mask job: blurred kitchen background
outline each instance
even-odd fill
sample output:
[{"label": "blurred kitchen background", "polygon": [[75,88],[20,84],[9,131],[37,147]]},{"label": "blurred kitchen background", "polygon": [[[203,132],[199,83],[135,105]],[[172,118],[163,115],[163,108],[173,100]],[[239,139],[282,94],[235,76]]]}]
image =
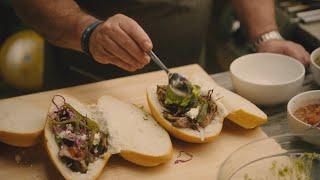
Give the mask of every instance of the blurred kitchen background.
[{"label": "blurred kitchen background", "polygon": [[[0,0],[0,48],[0,98],[4,98],[46,90],[70,86],[98,81],[103,79],[87,73],[80,68],[71,67],[64,67],[66,71],[71,71],[73,81],[66,81],[63,76],[59,76],[56,71],[60,67],[56,63],[54,53],[46,44],[42,38],[31,30],[28,26],[24,25],[15,14],[12,8],[9,0]],[[229,1],[222,1],[216,0],[213,5],[211,19],[206,40],[198,63],[210,73],[227,71],[230,63],[236,58],[240,56],[251,52],[251,48],[248,42],[243,28],[235,16]],[[320,1],[312,0],[279,0],[277,3],[277,19],[282,35],[286,38],[300,43],[310,52],[314,49],[320,46]],[[54,82],[49,85],[45,82]]]}]

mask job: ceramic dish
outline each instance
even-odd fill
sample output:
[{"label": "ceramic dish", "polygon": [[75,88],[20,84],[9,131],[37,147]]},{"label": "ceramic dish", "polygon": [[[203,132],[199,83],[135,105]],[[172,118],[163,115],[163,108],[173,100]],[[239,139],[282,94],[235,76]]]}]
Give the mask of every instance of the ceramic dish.
[{"label": "ceramic dish", "polygon": [[[314,104],[320,104],[320,90],[315,90],[313,91],[308,91],[297,95],[290,100],[287,106],[287,111],[288,125],[290,130],[294,133],[304,133],[316,135],[320,135],[320,128],[311,128],[311,125],[298,119],[294,114],[295,111],[299,108],[307,105]],[[306,139],[305,140],[309,142],[319,146],[320,148],[320,138],[316,139],[314,139],[306,137]]]},{"label": "ceramic dish", "polygon": [[305,73],[305,69],[303,65],[293,58],[283,55],[267,53],[256,53],[243,56],[233,61],[230,67],[231,76],[234,87],[237,93],[254,103],[260,105],[274,105],[287,102],[291,98],[299,92],[302,87]]},{"label": "ceramic dish", "polygon": [[[312,52],[310,57],[311,57],[310,67],[313,77],[313,78],[318,85],[320,85],[320,65],[318,65],[320,63],[320,48],[318,48]],[[316,61],[319,61],[319,62],[317,65]]]}]

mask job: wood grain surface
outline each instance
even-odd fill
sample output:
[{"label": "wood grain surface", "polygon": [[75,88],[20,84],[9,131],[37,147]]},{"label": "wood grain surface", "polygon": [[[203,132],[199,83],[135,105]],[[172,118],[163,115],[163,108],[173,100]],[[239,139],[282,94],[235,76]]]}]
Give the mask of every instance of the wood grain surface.
[{"label": "wood grain surface", "polygon": [[[217,179],[218,168],[228,155],[240,146],[258,138],[266,137],[266,134],[259,128],[251,130],[245,130],[228,121],[225,121],[222,133],[215,141],[205,144],[191,144],[182,142],[173,138],[174,154],[173,159],[167,163],[154,168],[147,168],[138,166],[124,160],[120,157],[116,155],[112,156],[100,178],[101,179],[123,180],[130,179],[150,179],[154,180],[161,179],[191,179],[212,180]],[[57,93],[65,93],[73,96],[86,103],[94,103],[101,95],[111,95],[128,102],[144,105],[146,107],[147,104],[145,94],[145,89],[159,80],[166,78],[166,73],[159,71],[155,72],[122,78],[68,88],[45,92],[23,96],[2,100],[0,100],[0,108],[4,104],[15,107],[14,101],[27,102],[39,108],[39,113],[43,114],[44,118],[50,101],[53,95]],[[35,147],[27,148],[19,148],[13,147],[0,143],[0,179],[28,179],[32,180],[41,179],[62,179],[59,173],[51,163],[41,143]],[[188,75],[192,74],[201,77],[209,78],[209,76],[199,65],[189,65],[173,69],[173,71],[179,72]],[[179,151],[185,151],[193,155],[193,159],[189,162],[178,164],[174,164]],[[25,114],[25,116],[33,116],[33,114]],[[19,113],[19,109],[16,109],[15,113]]]}]

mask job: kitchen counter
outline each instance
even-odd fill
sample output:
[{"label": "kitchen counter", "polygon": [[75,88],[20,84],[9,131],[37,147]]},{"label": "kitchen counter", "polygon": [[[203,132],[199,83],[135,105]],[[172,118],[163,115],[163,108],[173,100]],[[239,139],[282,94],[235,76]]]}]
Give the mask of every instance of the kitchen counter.
[{"label": "kitchen counter", "polygon": [[[279,105],[270,107],[261,107],[261,108],[268,116],[268,122],[265,124],[261,126],[261,127],[265,133],[269,136],[273,136],[288,133],[290,132],[288,128],[287,119],[287,112],[286,110],[287,104],[283,104]],[[219,73],[211,75],[212,78],[220,85],[229,90],[234,91],[230,77],[230,73],[228,72],[221,72],[223,73]],[[306,77],[304,82],[302,91],[306,91],[310,90],[319,89],[319,88],[313,81],[312,75],[308,74]]]}]

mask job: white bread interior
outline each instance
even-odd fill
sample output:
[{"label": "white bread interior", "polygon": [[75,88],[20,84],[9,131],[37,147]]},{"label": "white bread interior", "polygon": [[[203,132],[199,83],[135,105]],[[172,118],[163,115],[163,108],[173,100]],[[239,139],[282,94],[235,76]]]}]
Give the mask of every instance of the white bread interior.
[{"label": "white bread interior", "polygon": [[[172,156],[172,144],[168,133],[159,125],[156,122],[149,114],[145,120],[146,114],[141,109],[131,104],[126,103],[109,96],[104,96],[99,99],[97,105],[93,105],[87,106],[73,98],[63,95],[62,96],[66,99],[66,103],[70,104],[75,109],[81,114],[95,121],[99,124],[101,131],[108,131],[108,151],[104,154],[104,158],[98,160],[89,164],[89,170],[85,175],[78,172],[73,172],[62,162],[58,156],[59,149],[49,125],[48,119],[45,128],[45,144],[50,157],[57,168],[66,179],[96,179],[100,174],[107,162],[111,154],[120,153],[121,156],[134,163],[145,166],[155,166],[170,160]],[[48,112],[55,111],[55,107],[52,103]]]},{"label": "white bread interior", "polygon": [[[171,122],[170,122],[163,117],[163,113],[162,113],[165,109],[160,103],[158,99],[156,91],[157,91],[157,85],[154,85],[147,88],[147,96],[149,105],[152,110],[152,113],[161,125],[162,124],[169,132],[169,133],[177,138],[188,142],[197,143],[207,142],[213,140],[213,138],[220,134],[221,130],[222,130],[223,122],[224,119],[227,114],[227,112],[223,105],[219,101],[216,101],[217,97],[214,92],[211,97],[213,101],[215,101],[217,105],[217,114],[209,125],[199,131],[191,129],[192,128],[177,128],[173,126],[172,126]],[[204,94],[208,92],[208,89],[203,89],[202,87],[202,93]]]},{"label": "white bread interior", "polygon": [[[35,106],[34,104],[20,101],[16,99],[11,99],[9,100],[5,100],[1,103],[0,108],[0,114],[5,115],[0,118],[0,141],[10,145],[22,147],[26,147],[34,145],[38,143],[39,137],[43,130],[45,123],[44,119],[46,115],[40,107]],[[16,113],[17,109],[19,109],[19,113]],[[11,104],[15,104],[14,108]]]},{"label": "white bread interior", "polygon": [[[118,153],[126,159],[134,163],[145,166],[154,166],[167,161],[172,157],[172,144],[168,133],[156,122],[151,115],[135,105],[124,102],[110,96],[104,96],[99,98],[97,105],[98,113],[103,118],[95,118],[103,121],[99,122],[102,131],[106,128],[109,134],[109,143],[112,148],[110,153]],[[133,154],[140,156],[140,159],[130,156]]]},{"label": "white bread interior", "polygon": [[[55,140],[54,135],[51,130],[48,119],[47,117],[47,120],[45,128],[45,145],[49,155],[54,164],[60,172],[66,179],[83,180],[89,180],[96,179],[100,174],[104,168],[110,156],[110,152],[106,152],[101,159],[97,159],[94,163],[89,163],[88,170],[86,173],[74,172],[67,167],[60,159],[58,155],[59,149],[59,148]],[[67,104],[69,104],[81,114],[81,115],[89,117],[93,121],[92,116],[90,111],[80,102],[73,98],[69,97],[65,95],[61,95],[65,98]],[[51,104],[49,109],[49,113],[55,111],[56,107],[52,104]],[[61,102],[61,99],[55,98]]]}]

